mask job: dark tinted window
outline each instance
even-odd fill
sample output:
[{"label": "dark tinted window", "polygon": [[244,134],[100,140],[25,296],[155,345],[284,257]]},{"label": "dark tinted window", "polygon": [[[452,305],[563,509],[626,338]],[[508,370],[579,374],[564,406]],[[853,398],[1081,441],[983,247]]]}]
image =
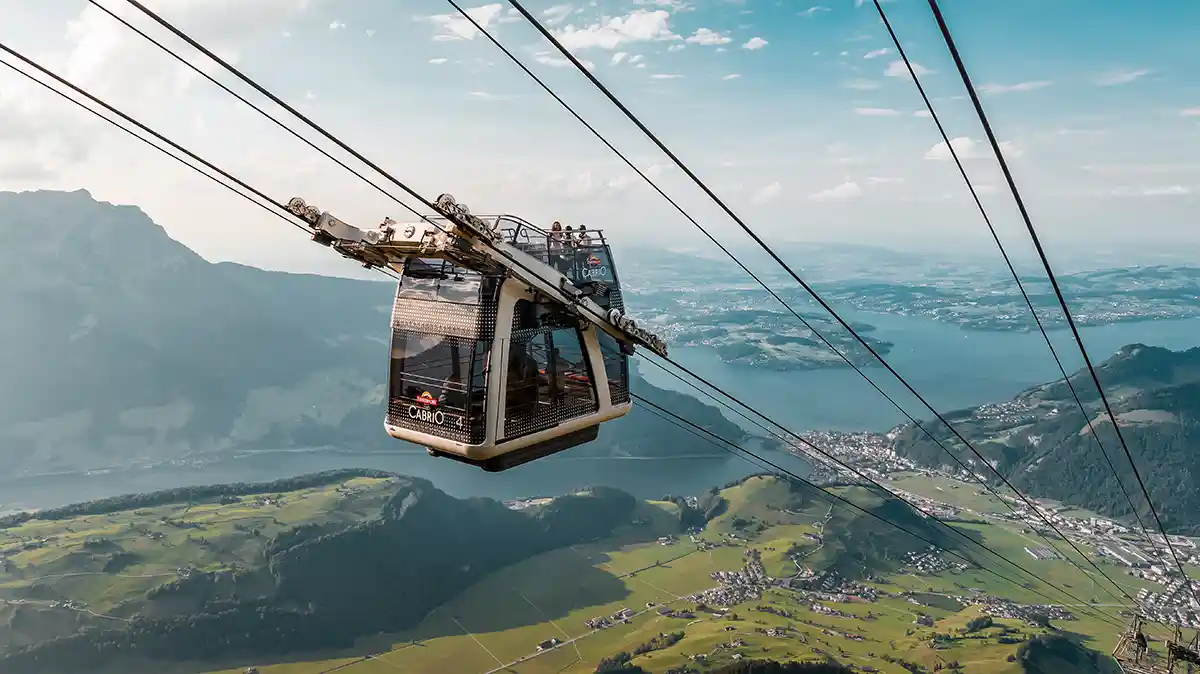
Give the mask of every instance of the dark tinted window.
[{"label": "dark tinted window", "polygon": [[401,298],[475,305],[492,298],[498,285],[498,279],[486,276],[478,272],[456,267],[451,263],[437,259],[409,258],[405,265],[404,274],[401,281],[399,293]]},{"label": "dark tinted window", "polygon": [[517,304],[509,350],[505,410],[505,437],[516,437],[549,428],[567,420],[592,413],[598,408],[592,374],[588,365],[581,336],[577,327],[562,324],[540,306],[521,299]]},{"label": "dark tinted window", "polygon": [[612,284],[615,280],[611,258],[607,248],[603,246],[593,246],[576,248],[576,280],[581,282],[600,281]]},{"label": "dark tinted window", "polygon": [[397,330],[393,336],[389,394],[389,420],[396,425],[465,442],[481,442],[484,425],[484,399],[486,395],[486,364],[490,342],[469,340]]}]

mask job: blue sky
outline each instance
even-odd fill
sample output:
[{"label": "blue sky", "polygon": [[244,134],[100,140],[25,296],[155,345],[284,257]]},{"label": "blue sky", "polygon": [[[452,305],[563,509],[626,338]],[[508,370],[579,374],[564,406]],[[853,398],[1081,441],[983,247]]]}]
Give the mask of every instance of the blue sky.
[{"label": "blue sky", "polygon": [[[596,0],[566,3],[529,1],[528,6],[752,226],[770,240],[835,240],[931,249],[985,249],[990,238],[901,65],[871,4],[850,0]],[[477,210],[586,223],[627,239],[701,247],[695,230],[441,0],[157,0],[152,7],[428,196],[448,191]],[[1058,247],[1109,249],[1119,246],[1174,249],[1200,242],[1195,219],[1200,183],[1200,3],[1066,0],[945,0],[942,6],[1043,237]],[[369,224],[402,210],[85,3],[0,0],[0,38],[279,198],[301,195],[349,220]],[[230,259],[278,268],[337,271],[341,261],[195,175],[2,71],[0,85],[0,189],[87,188],[100,199],[140,205],[171,233],[210,259]],[[505,2],[479,5],[463,5],[701,221],[734,246],[745,237]],[[924,0],[890,0],[886,9],[991,210],[1018,257],[1031,249]],[[164,33],[121,0],[101,2],[159,37]],[[233,86],[233,78],[203,66]]]}]

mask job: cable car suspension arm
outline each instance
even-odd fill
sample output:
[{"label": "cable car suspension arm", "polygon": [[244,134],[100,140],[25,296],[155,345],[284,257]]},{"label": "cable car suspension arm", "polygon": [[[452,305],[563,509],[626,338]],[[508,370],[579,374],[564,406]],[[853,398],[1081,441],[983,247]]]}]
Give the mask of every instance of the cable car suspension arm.
[{"label": "cable car suspension arm", "polygon": [[390,267],[402,272],[404,259],[413,257],[445,259],[460,267],[483,272],[504,271],[545,295],[558,298],[572,313],[585,319],[625,344],[640,345],[663,357],[667,357],[667,344],[661,337],[638,326],[636,322],[616,309],[606,311],[593,301],[567,276],[536,258],[507,243],[497,231],[448,194],[441,194],[433,206],[447,222],[445,227],[424,228],[420,237],[412,238],[416,228],[408,229],[397,236],[399,224],[389,218],[376,228],[364,229],[347,223],[296,196],[287,203],[288,210],[309,224],[314,241],[333,248],[343,256],[358,261],[368,268]]}]

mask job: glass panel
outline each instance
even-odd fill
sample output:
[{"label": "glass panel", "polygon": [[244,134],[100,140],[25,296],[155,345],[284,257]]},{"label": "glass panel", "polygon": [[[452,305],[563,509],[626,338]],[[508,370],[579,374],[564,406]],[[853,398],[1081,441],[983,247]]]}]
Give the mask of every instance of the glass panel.
[{"label": "glass panel", "polygon": [[[536,333],[531,335],[514,336],[510,343],[506,392],[506,420],[523,419],[527,421],[535,416],[540,406],[550,402],[548,384],[542,375],[543,363],[539,361],[535,354],[540,353],[544,354],[544,334]],[[542,349],[538,349],[538,342],[542,342]]]},{"label": "glass panel", "polygon": [[577,246],[573,251],[569,276],[577,283],[599,281],[610,284],[615,284],[615,275],[609,251],[606,246]]},{"label": "glass panel", "polygon": [[389,417],[392,424],[469,443],[476,425],[469,411],[478,406],[473,404],[477,395],[468,389],[476,348],[485,342],[396,330],[393,337],[389,393]]},{"label": "glass panel", "polygon": [[467,304],[480,304],[480,292],[482,277],[479,273],[455,269],[455,273],[445,280],[440,281],[437,291],[437,297],[439,302],[449,302]]},{"label": "glass panel", "polygon": [[520,299],[515,308],[512,339],[510,343],[506,392],[504,437],[517,437],[549,428],[567,420],[593,413],[598,408],[591,373],[583,346],[582,337],[577,327],[563,325],[555,314],[547,313],[546,308]]},{"label": "glass panel", "polygon": [[560,328],[550,332],[549,374],[551,381],[550,388],[556,403],[564,406],[589,408],[594,407],[595,396],[591,374],[578,330],[574,328]]},{"label": "glass panel", "polygon": [[[484,276],[478,272],[456,267],[449,263],[438,259],[410,258],[405,266],[398,294],[401,299],[410,299],[476,305],[481,304],[481,297],[490,298],[495,289],[494,279],[488,278],[489,283],[484,283]],[[486,287],[486,292],[480,293]]]},{"label": "glass panel", "polygon": [[628,357],[621,351],[620,344],[615,338],[601,330],[597,330],[598,338],[606,373],[612,404],[617,405],[629,402],[628,379]]}]

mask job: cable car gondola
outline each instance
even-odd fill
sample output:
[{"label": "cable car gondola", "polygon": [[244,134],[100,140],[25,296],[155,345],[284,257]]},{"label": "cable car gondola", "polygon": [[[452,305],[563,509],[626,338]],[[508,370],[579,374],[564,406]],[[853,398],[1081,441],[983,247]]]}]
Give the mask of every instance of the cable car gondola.
[{"label": "cable car gondola", "polygon": [[567,241],[512,215],[480,219],[445,195],[437,202],[444,215],[429,222],[400,224],[388,220],[376,230],[359,230],[293,198],[288,207],[311,223],[315,239],[369,266],[387,266],[400,272],[391,318],[391,348],[385,428],[389,436],[425,446],[433,454],[473,464],[489,471],[501,471],[597,439],[600,424],[629,412],[628,358],[637,343],[665,355],[665,343],[626,317],[611,250],[601,231],[591,231],[586,241]]}]

